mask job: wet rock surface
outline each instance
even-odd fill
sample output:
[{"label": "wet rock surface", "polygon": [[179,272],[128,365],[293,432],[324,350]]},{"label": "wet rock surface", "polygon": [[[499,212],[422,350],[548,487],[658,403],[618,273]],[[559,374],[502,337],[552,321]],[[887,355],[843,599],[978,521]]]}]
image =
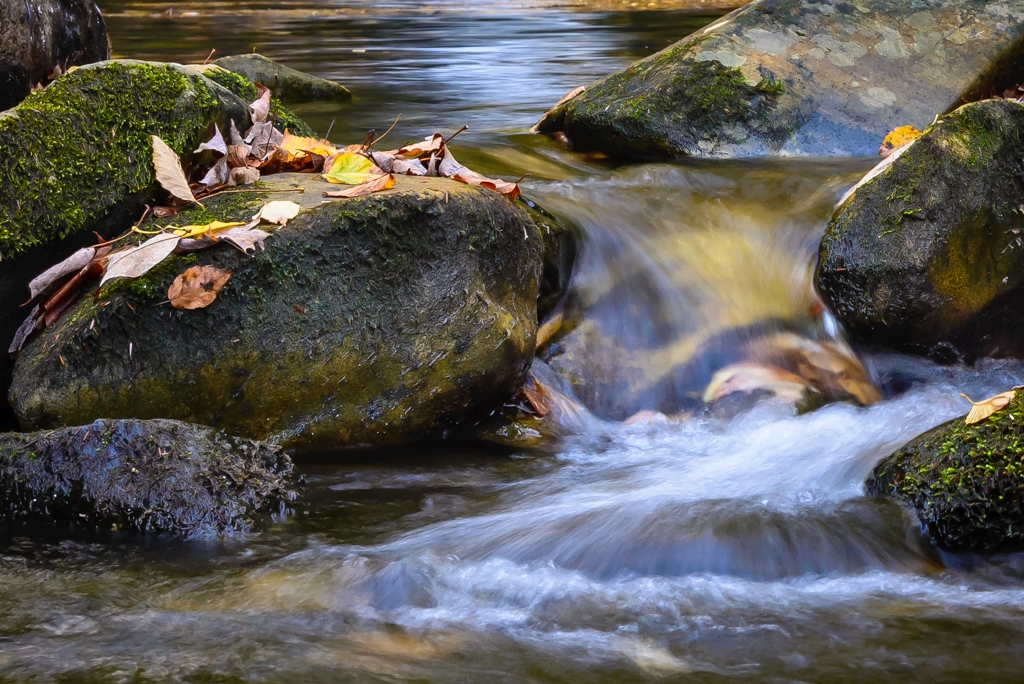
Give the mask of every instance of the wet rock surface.
[{"label": "wet rock surface", "polygon": [[1020,314],[1024,301],[1024,189],[1024,150],[1024,106],[1011,101],[989,100],[964,106],[941,119],[843,203],[827,229],[821,244],[816,282],[819,292],[846,329],[861,342],[938,356],[943,361],[992,355],[1018,355],[1024,352],[1024,318]]},{"label": "wet rock surface", "polygon": [[188,537],[230,536],[249,532],[284,514],[295,504],[300,483],[290,460],[277,446],[228,437],[212,429],[173,421],[99,420],[84,426],[32,433],[7,433],[0,436],[0,524],[9,525],[46,523],[88,532],[117,530],[166,533]]},{"label": "wet rock surface", "polygon": [[991,87],[1015,85],[1021,66],[1021,46],[1024,39],[1024,4],[1018,0],[987,2],[979,0],[924,0],[912,3],[895,3],[884,0],[835,1],[795,0],[756,0],[684,40],[597,83],[548,112],[536,128],[545,133],[563,132],[574,147],[629,157],[696,155],[727,156],[782,155],[871,156],[890,129],[909,124],[923,129],[937,115]]},{"label": "wet rock surface", "polygon": [[944,550],[959,552],[991,552],[1016,551],[1024,548],[1024,469],[1024,402],[1019,396],[1003,410],[975,425],[967,426],[962,418],[953,420],[919,437],[881,462],[873,471],[866,484],[869,494],[887,497],[913,511],[933,543]]},{"label": "wet rock surface", "polygon": [[34,86],[47,84],[56,71],[66,71],[71,67],[109,59],[109,44],[104,22],[99,7],[90,0],[39,0],[31,3],[18,0],[0,0],[0,111],[9,109],[28,96]]},{"label": "wet rock surface", "polygon": [[[87,296],[23,351],[16,369],[10,397],[25,429],[83,424],[100,417],[171,418],[209,425],[243,437],[272,440],[302,453],[405,443],[469,423],[501,405],[523,382],[534,352],[543,238],[523,207],[494,192],[438,178],[398,177],[395,189],[355,199],[324,201],[321,191],[338,189],[309,174],[280,174],[266,178],[266,189],[296,189],[266,197],[299,202],[305,210],[266,240],[266,250],[249,257],[224,244],[189,255],[174,256],[142,279],[109,283],[96,301]],[[206,309],[179,312],[166,304],[168,285],[186,268],[207,263],[234,273],[215,301]],[[258,193],[215,197],[175,220],[177,226],[214,220],[247,220],[261,206]]]},{"label": "wet rock surface", "polygon": [[352,97],[350,91],[340,84],[299,71],[278,63],[257,53],[228,56],[215,60],[214,64],[234,73],[244,76],[252,82],[258,82],[276,92],[283,102],[296,103],[320,101],[348,102]]}]

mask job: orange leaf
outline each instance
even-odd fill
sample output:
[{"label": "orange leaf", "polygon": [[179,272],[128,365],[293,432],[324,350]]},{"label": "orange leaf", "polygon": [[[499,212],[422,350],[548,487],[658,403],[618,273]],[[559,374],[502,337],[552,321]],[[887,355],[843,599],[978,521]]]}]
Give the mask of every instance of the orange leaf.
[{"label": "orange leaf", "polygon": [[879,149],[879,155],[883,157],[887,157],[897,149],[906,145],[913,141],[923,134],[913,126],[907,125],[898,127],[889,133],[884,139]]},{"label": "orange leaf", "polygon": [[332,192],[326,191],[322,193],[324,197],[339,198],[352,198],[366,195],[391,188],[395,185],[395,177],[391,174],[385,174],[376,177],[366,182],[351,188]]},{"label": "orange leaf", "polygon": [[213,302],[231,276],[232,272],[208,265],[204,266],[193,266],[178,276],[169,287],[167,295],[172,307],[181,310],[193,310],[207,307]]}]

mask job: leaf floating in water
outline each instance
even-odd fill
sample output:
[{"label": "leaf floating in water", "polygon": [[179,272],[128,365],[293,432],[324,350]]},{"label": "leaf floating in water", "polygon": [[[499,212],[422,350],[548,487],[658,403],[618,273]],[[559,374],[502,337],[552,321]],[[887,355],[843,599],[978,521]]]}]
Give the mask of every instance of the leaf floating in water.
[{"label": "leaf floating in water", "polygon": [[391,188],[395,185],[395,177],[391,174],[384,174],[352,188],[330,192],[326,191],[322,193],[324,197],[339,198],[352,198],[366,195]]},{"label": "leaf floating in water", "polygon": [[210,265],[191,267],[177,277],[170,286],[167,293],[168,299],[173,307],[180,310],[193,310],[207,307],[214,301],[233,273]]},{"label": "leaf floating in water", "polygon": [[328,168],[325,161],[325,172],[322,176],[324,180],[336,184],[359,185],[368,182],[383,173],[371,160],[361,154],[346,152],[333,157]]},{"label": "leaf floating in water", "polygon": [[253,221],[265,221],[269,223],[274,223],[283,226],[298,214],[301,208],[297,203],[290,201],[272,201],[263,206],[253,217]]},{"label": "leaf floating in water", "polygon": [[196,199],[191,191],[177,154],[160,137],[152,135],[153,159],[156,178],[160,185],[173,196],[185,202],[195,203]]},{"label": "leaf floating in water", "polygon": [[900,148],[915,140],[922,135],[922,132],[910,125],[898,127],[886,135],[879,149],[879,155],[883,157],[887,157]]},{"label": "leaf floating in water", "polygon": [[147,240],[139,245],[110,255],[106,272],[100,283],[101,287],[111,280],[122,277],[135,278],[142,276],[161,262],[174,251],[181,238],[177,235],[161,233]]},{"label": "leaf floating in water", "polygon": [[998,411],[1006,407],[1016,397],[1016,391],[1012,390],[994,396],[981,402],[975,402],[966,395],[961,393],[960,396],[966,399],[972,404],[972,408],[965,420],[967,425],[975,424],[983,421]]}]

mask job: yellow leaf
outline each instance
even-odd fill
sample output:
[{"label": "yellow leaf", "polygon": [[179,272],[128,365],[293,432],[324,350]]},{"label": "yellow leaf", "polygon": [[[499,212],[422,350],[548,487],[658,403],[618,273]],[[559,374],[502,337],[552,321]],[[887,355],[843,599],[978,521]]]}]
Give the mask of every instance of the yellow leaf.
[{"label": "yellow leaf", "polygon": [[169,227],[174,234],[184,238],[196,238],[200,236],[233,227],[240,226],[246,224],[239,222],[228,222],[215,221],[202,225],[191,225],[180,227]]},{"label": "yellow leaf", "polygon": [[975,402],[963,393],[959,395],[966,399],[972,404],[972,408],[966,419],[966,424],[969,425],[975,424],[983,421],[1009,404],[1016,397],[1016,392],[1012,390],[994,396],[981,402]]},{"label": "yellow leaf", "polygon": [[384,173],[364,155],[352,153],[343,153],[334,157],[330,167],[322,176],[324,180],[337,184],[360,185]]},{"label": "yellow leaf", "polygon": [[889,133],[884,139],[879,149],[880,156],[887,157],[897,149],[908,144],[922,135],[922,132],[909,125],[898,127]]},{"label": "yellow leaf", "polygon": [[285,131],[283,139],[279,146],[291,155],[298,156],[304,153],[310,153],[325,157],[325,158],[338,153],[338,150],[325,140],[320,140],[310,137],[295,136]]}]

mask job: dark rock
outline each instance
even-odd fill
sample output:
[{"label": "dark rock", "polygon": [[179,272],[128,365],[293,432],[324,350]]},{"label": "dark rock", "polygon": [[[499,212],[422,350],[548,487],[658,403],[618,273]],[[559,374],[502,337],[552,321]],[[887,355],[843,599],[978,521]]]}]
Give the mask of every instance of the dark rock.
[{"label": "dark rock", "polygon": [[889,0],[862,0],[854,5],[840,0],[760,0],[738,10],[676,44],[594,84],[550,110],[535,128],[544,133],[564,132],[575,149],[592,149],[627,157],[695,155],[736,156],[771,155],[874,156],[885,134],[907,123],[921,129],[949,107],[992,88],[1016,85],[1024,63],[1024,4],[1018,0],[987,2],[979,0],[922,0],[911,3],[894,3]]},{"label": "dark rock", "polygon": [[[264,188],[305,188],[305,193],[278,193],[268,197],[299,202],[306,210],[266,240],[266,250],[248,257],[226,245],[172,258],[143,278],[107,284],[96,301],[87,296],[23,351],[15,371],[10,399],[26,429],[83,424],[99,417],[171,418],[213,426],[235,435],[273,441],[303,453],[395,444],[443,434],[445,430],[472,422],[499,406],[522,384],[534,353],[543,238],[523,207],[492,191],[437,178],[398,177],[395,189],[355,199],[324,202],[321,191],[336,188],[309,174],[268,175]],[[193,265],[213,264],[234,274],[209,308],[178,312],[165,303],[168,286],[178,274]],[[248,219],[260,205],[259,194],[218,196],[176,218],[178,224]]]},{"label": "dark rock", "polygon": [[0,434],[0,524],[39,523],[66,525],[85,531],[121,530],[166,533],[188,537],[243,534],[261,526],[275,516],[283,516],[296,502],[298,482],[290,459],[275,446],[228,437],[209,428],[167,420],[98,420],[88,425],[44,432]]},{"label": "dark rock", "polygon": [[242,75],[254,83],[258,82],[276,92],[283,102],[296,103],[320,101],[348,102],[352,97],[350,91],[340,84],[302,72],[280,64],[257,53],[248,53],[220,58],[214,61],[216,65],[234,73]]},{"label": "dark rock", "polygon": [[1024,352],[1024,215],[1024,106],[1012,101],[990,100],[964,106],[939,120],[882,171],[856,189],[835,214],[821,242],[816,282],[820,294],[848,331],[860,341],[920,353],[937,353],[947,360],[958,355],[970,359],[987,355],[1018,355]]},{"label": "dark rock", "polygon": [[962,417],[951,421],[923,435],[881,462],[866,481],[869,494],[888,497],[915,512],[925,532],[940,549],[957,552],[1003,552],[1024,550],[1024,396],[1020,395],[1004,409],[979,424],[968,426]]},{"label": "dark rock", "polygon": [[35,85],[46,85],[57,70],[64,71],[73,66],[80,66],[109,58],[109,44],[104,22],[99,7],[90,0],[36,0],[30,3],[19,0],[0,0],[0,110],[9,109],[25,98]]}]

